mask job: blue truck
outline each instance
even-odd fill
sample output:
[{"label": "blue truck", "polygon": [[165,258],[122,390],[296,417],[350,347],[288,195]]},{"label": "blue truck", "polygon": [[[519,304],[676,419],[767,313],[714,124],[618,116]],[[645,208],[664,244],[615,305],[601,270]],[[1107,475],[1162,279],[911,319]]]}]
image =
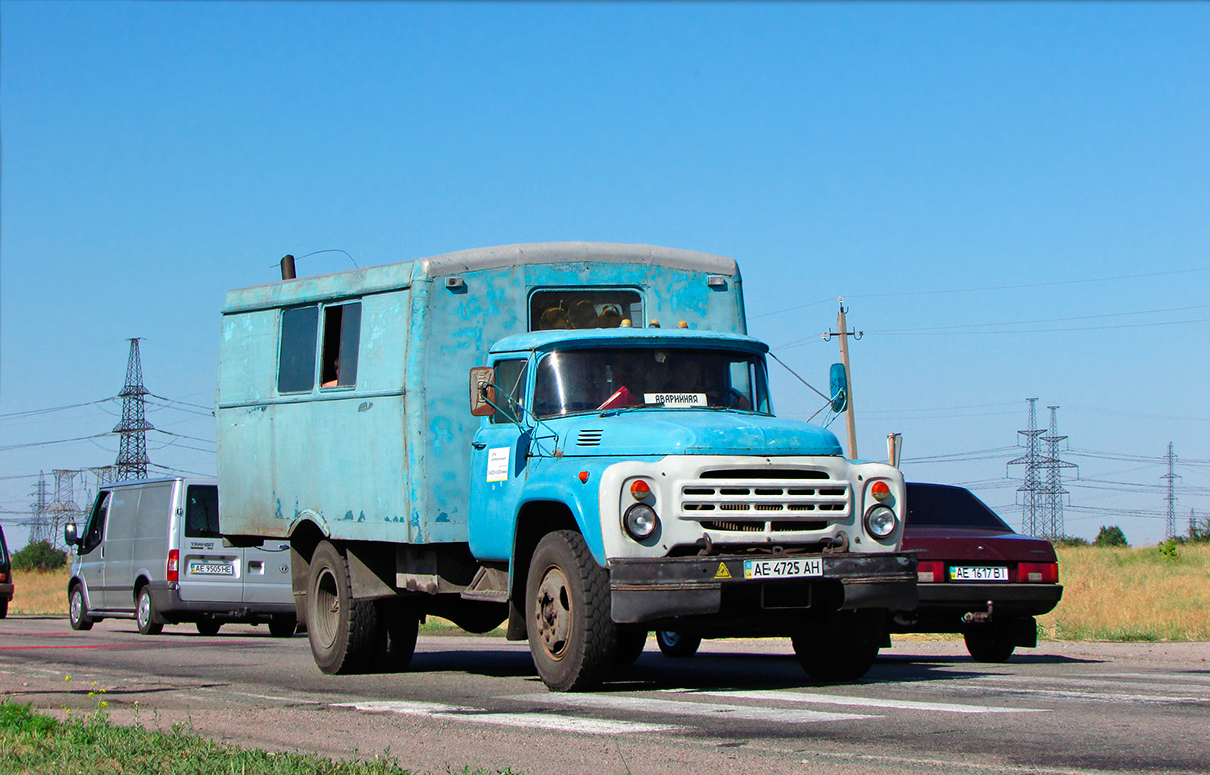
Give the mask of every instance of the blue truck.
[{"label": "blue truck", "polygon": [[776,417],[769,393],[764,344],[747,335],[740,273],[733,259],[677,249],[601,243],[547,243],[486,248],[314,277],[295,278],[283,259],[283,280],[228,293],[223,311],[216,411],[221,530],[226,536],[289,539],[297,618],[306,625],[315,662],[325,674],[407,669],[424,616],[440,616],[475,634],[507,624],[507,638],[528,641],[537,672],[552,691],[590,689],[616,666],[637,659],[651,630],[686,638],[752,636],[789,637],[805,670],[818,680],[855,680],[868,670],[884,640],[885,610],[911,609],[915,602],[915,561],[900,550],[905,504],[902,474],[884,463],[846,461],[834,435],[818,426]]}]

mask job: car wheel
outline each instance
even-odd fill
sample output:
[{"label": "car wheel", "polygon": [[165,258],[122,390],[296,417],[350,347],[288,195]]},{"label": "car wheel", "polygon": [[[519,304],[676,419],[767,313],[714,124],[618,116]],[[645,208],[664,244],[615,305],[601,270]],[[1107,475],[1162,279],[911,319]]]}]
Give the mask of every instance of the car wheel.
[{"label": "car wheel", "polygon": [[986,628],[975,630],[970,630],[963,634],[967,649],[972,658],[979,662],[990,663],[1002,663],[1007,661],[1015,651],[1015,644],[1009,632],[1001,632],[991,628]]},{"label": "car wheel", "polygon": [[8,613],[9,601],[8,599],[0,600],[0,619],[6,618]]},{"label": "car wheel", "polygon": [[610,617],[610,591],[607,571],[597,564],[582,536],[578,532],[565,530],[550,533],[541,539],[531,559],[526,584],[526,616],[529,645],[538,674],[546,685],[554,691],[573,691],[591,688],[601,683],[613,663],[617,633]]},{"label": "car wheel", "polygon": [[136,606],[136,622],[140,633],[146,635],[154,635],[162,633],[163,625],[159,620],[148,586],[143,586],[137,591]]},{"label": "car wheel", "polygon": [[307,618],[309,639],[315,662],[322,672],[329,674],[365,673],[373,668],[380,636],[374,601],[353,599],[347,562],[343,554],[331,542],[322,541],[311,559],[307,591]]},{"label": "car wheel", "polygon": [[268,628],[269,632],[272,637],[283,638],[291,637],[295,632],[297,628],[297,621],[294,615],[285,614],[271,616],[268,623]]},{"label": "car wheel", "polygon": [[73,630],[82,631],[90,630],[93,626],[93,620],[89,617],[81,583],[75,584],[69,594],[69,621]]},{"label": "car wheel", "polygon": [[648,636],[647,630],[641,627],[625,626],[618,626],[617,631],[617,643],[614,656],[614,664],[620,666],[633,664],[644,652]]},{"label": "car wheel", "polygon": [[196,627],[200,635],[207,636],[213,636],[217,634],[221,627],[221,623],[214,620],[207,619],[196,622]]},{"label": "car wheel", "polygon": [[885,611],[867,611],[840,612],[815,625],[792,636],[793,648],[800,663],[809,675],[817,681],[828,683],[850,682],[858,680],[868,672],[876,659],[882,639],[882,622]]},{"label": "car wheel", "polygon": [[668,630],[661,630],[656,632],[657,643],[661,651],[665,656],[673,658],[685,658],[693,656],[698,650],[702,640],[701,636],[689,635],[678,631]]}]

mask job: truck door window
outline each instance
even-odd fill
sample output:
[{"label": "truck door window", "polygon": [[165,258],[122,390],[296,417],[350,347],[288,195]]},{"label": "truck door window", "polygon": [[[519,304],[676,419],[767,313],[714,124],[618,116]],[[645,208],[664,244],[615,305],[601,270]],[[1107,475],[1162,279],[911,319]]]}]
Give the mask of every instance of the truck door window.
[{"label": "truck door window", "polygon": [[316,343],[318,319],[318,306],[313,305],[283,310],[281,337],[279,352],[278,393],[310,392],[314,387],[316,358]]},{"label": "truck door window", "polygon": [[86,554],[100,544],[104,533],[104,524],[111,494],[109,491],[102,491],[97,497],[86,528],[84,532],[80,549],[80,554]]},{"label": "truck door window", "polygon": [[530,330],[615,328],[619,327],[623,319],[631,320],[634,327],[643,327],[642,302],[639,292],[625,289],[607,290],[590,290],[558,289],[536,291],[530,298]]},{"label": "truck door window", "polygon": [[217,486],[208,485],[192,485],[187,488],[186,507],[185,536],[192,538],[215,538],[220,536],[219,525]]},{"label": "truck door window", "polygon": [[498,408],[497,412],[491,416],[491,422],[509,424],[522,419],[522,408],[525,397],[526,367],[528,361],[521,359],[499,360],[495,365],[495,384],[497,388],[497,399],[495,403]]},{"label": "truck door window", "polygon": [[324,311],[324,325],[321,384],[321,388],[342,387],[350,387],[356,384],[358,358],[361,305],[360,301],[342,304],[325,306]]}]

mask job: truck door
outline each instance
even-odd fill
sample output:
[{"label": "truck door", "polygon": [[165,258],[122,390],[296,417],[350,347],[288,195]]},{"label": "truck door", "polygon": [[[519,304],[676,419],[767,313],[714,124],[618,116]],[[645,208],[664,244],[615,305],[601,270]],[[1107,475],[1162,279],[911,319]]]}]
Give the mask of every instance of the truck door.
[{"label": "truck door", "polygon": [[219,530],[218,494],[216,485],[188,485],[185,496],[183,536],[180,541],[179,558],[179,594],[182,600],[239,603],[242,598],[242,585],[244,549],[225,545]]},{"label": "truck door", "polygon": [[474,436],[471,460],[471,512],[475,515],[469,526],[469,539],[472,552],[478,559],[509,560],[511,553],[517,500],[526,477],[531,425],[527,419],[524,405],[527,379],[527,360],[520,358],[507,358],[495,363],[496,411]]}]

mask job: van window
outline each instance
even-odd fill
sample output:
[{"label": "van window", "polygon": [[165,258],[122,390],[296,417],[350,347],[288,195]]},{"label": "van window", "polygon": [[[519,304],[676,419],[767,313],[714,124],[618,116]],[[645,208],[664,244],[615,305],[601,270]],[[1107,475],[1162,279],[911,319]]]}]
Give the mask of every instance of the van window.
[{"label": "van window", "polygon": [[[510,359],[497,362],[495,366],[496,404],[498,411],[491,415],[491,422],[509,424],[522,419],[523,412],[521,408],[525,399],[526,359]],[[511,401],[504,397],[509,396]]]},{"label": "van window", "polygon": [[218,506],[217,486],[208,485],[192,485],[187,488],[186,507],[185,536],[191,538],[215,538],[220,536]]},{"label": "van window", "polygon": [[279,354],[278,393],[309,392],[314,387],[318,314],[318,307],[314,305],[283,310]]},{"label": "van window", "polygon": [[617,328],[623,319],[629,319],[636,328],[643,327],[641,296],[637,291],[621,289],[613,290],[589,290],[560,289],[536,291],[530,298],[530,330]]},{"label": "van window", "polygon": [[324,311],[324,325],[321,384],[322,388],[341,387],[350,387],[356,384],[361,310],[361,302],[353,302],[344,304],[325,306]]},{"label": "van window", "polygon": [[104,534],[104,526],[111,496],[111,491],[102,491],[98,495],[83,535],[79,554],[86,554],[100,544]]}]

